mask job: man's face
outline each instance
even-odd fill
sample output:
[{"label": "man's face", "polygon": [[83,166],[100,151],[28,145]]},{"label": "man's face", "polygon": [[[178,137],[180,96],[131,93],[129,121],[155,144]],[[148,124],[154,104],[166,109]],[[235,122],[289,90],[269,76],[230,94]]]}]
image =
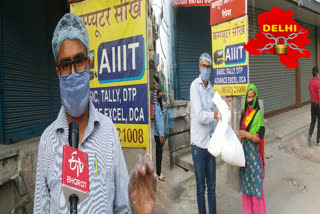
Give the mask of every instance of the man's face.
[{"label": "man's face", "polygon": [[[79,59],[84,57],[88,57],[87,55],[87,51],[84,45],[77,39],[67,39],[63,41],[60,47],[58,54],[57,64],[59,65],[62,63]],[[60,67],[56,66],[56,71],[58,77],[60,75],[59,68]],[[74,73],[75,71],[75,67],[73,64],[71,67],[71,73]],[[92,61],[92,60],[90,57],[88,60],[88,65],[89,67]],[[78,71],[76,72],[80,72],[82,71]]]},{"label": "man's face", "polygon": [[159,92],[158,97],[159,98],[163,96],[163,93],[161,92]]},{"label": "man's face", "polygon": [[200,63],[199,67],[199,71],[201,74],[201,70],[202,68],[206,68],[210,69],[211,67],[210,62],[206,60],[204,60]]}]

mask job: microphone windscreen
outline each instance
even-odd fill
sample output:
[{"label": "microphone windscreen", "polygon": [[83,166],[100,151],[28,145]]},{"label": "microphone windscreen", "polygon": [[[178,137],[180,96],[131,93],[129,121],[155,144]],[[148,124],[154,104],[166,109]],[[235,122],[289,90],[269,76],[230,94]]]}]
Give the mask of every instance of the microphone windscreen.
[{"label": "microphone windscreen", "polygon": [[74,147],[72,148],[78,149],[79,141],[79,128],[78,123],[74,121],[69,124],[69,132],[68,136],[69,142],[69,146]]}]

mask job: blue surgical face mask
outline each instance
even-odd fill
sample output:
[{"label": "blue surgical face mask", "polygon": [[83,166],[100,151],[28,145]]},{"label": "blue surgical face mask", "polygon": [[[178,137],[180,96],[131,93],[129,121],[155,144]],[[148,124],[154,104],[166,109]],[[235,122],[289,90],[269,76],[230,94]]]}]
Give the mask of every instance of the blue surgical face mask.
[{"label": "blue surgical face mask", "polygon": [[201,68],[201,76],[202,80],[207,81],[209,80],[211,72],[211,69],[203,68]]},{"label": "blue surgical face mask", "polygon": [[60,84],[60,92],[62,105],[63,105],[67,113],[71,115],[73,117],[79,117],[83,114],[87,107],[89,102],[90,92],[89,73],[89,69],[87,69],[79,73],[73,73],[69,76],[60,76],[59,80]]}]

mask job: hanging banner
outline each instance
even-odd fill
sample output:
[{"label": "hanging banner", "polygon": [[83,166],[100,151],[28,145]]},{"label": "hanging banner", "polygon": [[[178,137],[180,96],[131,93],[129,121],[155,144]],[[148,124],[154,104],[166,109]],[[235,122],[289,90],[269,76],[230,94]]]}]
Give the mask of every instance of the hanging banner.
[{"label": "hanging banner", "polygon": [[248,25],[247,16],[245,16],[240,18],[224,23],[217,25],[211,27],[212,31],[212,44],[213,74],[213,78],[214,90],[219,92],[220,96],[232,96],[245,95],[247,85],[249,81],[248,79],[249,75],[248,68],[248,54],[242,46],[247,43],[248,39]]},{"label": "hanging banner", "polygon": [[76,14],[82,19],[88,30],[90,45],[90,51],[89,55],[93,58],[93,64],[90,68],[90,76],[91,100],[99,112],[109,117],[115,124],[121,143],[122,147],[146,148],[149,153],[149,109],[147,75],[148,77],[146,53],[146,0],[91,0],[71,4],[70,7],[71,12]]},{"label": "hanging banner", "polygon": [[247,1],[245,0],[213,0],[210,6],[210,25],[213,25],[221,23],[235,18],[240,17],[247,14]]},{"label": "hanging banner", "polygon": [[215,1],[213,0],[173,0],[173,7],[177,7],[194,6],[210,6],[211,2]]}]

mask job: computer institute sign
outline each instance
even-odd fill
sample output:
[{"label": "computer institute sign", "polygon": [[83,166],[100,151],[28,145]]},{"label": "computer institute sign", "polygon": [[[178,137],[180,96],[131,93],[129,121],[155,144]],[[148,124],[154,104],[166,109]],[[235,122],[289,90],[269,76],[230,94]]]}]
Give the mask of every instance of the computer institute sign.
[{"label": "computer institute sign", "polygon": [[243,46],[247,43],[248,37],[248,23],[246,15],[242,17],[228,22],[222,23],[211,27],[212,41],[213,75],[213,80],[214,90],[219,92],[220,95],[225,96],[236,96],[245,95],[246,90],[248,82],[249,82],[248,77],[248,54]]}]

